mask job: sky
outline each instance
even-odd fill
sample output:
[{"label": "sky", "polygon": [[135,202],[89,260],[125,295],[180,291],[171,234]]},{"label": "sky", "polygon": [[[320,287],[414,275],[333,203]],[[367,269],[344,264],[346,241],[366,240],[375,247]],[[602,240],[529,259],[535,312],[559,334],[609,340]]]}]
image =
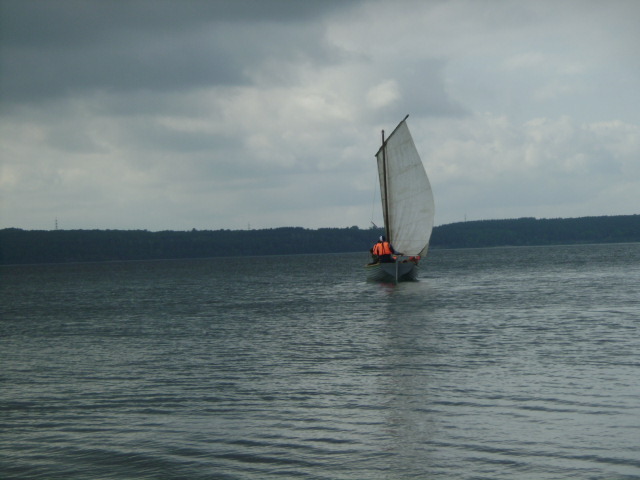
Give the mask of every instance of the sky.
[{"label": "sky", "polygon": [[471,220],[530,217],[555,218],[640,214],[640,2],[635,0],[321,0],[101,0],[0,0],[0,228],[38,229],[118,229],[179,230],[256,229],[295,226],[313,228],[382,225],[375,159],[383,129],[390,132],[405,116],[431,182],[436,204],[435,225]]}]

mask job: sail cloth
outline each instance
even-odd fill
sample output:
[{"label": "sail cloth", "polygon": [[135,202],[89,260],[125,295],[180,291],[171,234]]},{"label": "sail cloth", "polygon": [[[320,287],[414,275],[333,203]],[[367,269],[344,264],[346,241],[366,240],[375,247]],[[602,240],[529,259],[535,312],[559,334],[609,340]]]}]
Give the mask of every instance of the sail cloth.
[{"label": "sail cloth", "polygon": [[377,158],[383,209],[388,238],[396,250],[406,255],[422,255],[426,253],[433,227],[435,208],[432,190],[425,170],[410,133],[405,118],[387,139],[376,155]]}]

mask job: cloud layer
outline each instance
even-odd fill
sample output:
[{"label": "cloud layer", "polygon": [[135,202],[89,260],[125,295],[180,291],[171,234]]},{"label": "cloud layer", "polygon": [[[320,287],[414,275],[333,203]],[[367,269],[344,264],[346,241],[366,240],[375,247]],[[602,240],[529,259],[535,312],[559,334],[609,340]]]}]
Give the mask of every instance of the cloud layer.
[{"label": "cloud layer", "polygon": [[409,112],[409,125],[431,179],[437,203],[436,224],[468,219],[600,215],[637,213],[640,202],[640,62],[634,49],[640,42],[636,21],[640,7],[634,0],[546,2],[407,1],[389,2],[363,0],[355,2],[223,1],[42,2],[1,0],[0,142],[2,155],[0,227],[52,228],[57,217],[61,228],[202,229],[293,226],[316,227],[380,224],[374,161],[382,128],[389,130]]}]

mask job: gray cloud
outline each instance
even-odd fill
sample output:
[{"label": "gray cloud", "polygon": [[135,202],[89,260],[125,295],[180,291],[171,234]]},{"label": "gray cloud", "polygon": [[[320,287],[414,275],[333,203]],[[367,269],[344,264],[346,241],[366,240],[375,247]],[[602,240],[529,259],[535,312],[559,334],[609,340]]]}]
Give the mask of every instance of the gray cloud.
[{"label": "gray cloud", "polygon": [[3,0],[0,40],[2,47],[2,77],[0,85],[3,101],[31,102],[57,96],[68,96],[84,90],[101,90],[111,92],[159,90],[170,91],[214,85],[236,85],[249,83],[251,67],[271,58],[307,58],[316,61],[328,61],[330,55],[322,38],[322,30],[310,23],[341,6],[342,2],[236,1],[143,1],[120,2],[116,1],[92,2],[66,0],[49,2]]},{"label": "gray cloud", "polygon": [[56,216],[64,228],[234,228],[282,226],[368,226],[373,208],[380,224],[373,157],[383,128],[389,130],[409,112],[410,126],[431,178],[437,202],[437,224],[470,218],[615,214],[636,213],[640,199],[639,142],[640,62],[634,50],[640,39],[636,23],[640,9],[636,1],[499,2],[451,1],[204,1],[0,1],[0,69],[1,227],[50,228]]}]

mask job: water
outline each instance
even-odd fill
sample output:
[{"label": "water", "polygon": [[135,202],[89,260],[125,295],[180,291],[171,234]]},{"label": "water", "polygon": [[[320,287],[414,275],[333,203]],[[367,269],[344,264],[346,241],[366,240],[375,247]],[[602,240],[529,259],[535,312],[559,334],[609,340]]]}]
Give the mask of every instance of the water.
[{"label": "water", "polygon": [[364,283],[364,254],[1,267],[0,309],[0,479],[433,479],[628,479],[640,477],[640,244],[432,251],[419,282],[394,285]]}]

